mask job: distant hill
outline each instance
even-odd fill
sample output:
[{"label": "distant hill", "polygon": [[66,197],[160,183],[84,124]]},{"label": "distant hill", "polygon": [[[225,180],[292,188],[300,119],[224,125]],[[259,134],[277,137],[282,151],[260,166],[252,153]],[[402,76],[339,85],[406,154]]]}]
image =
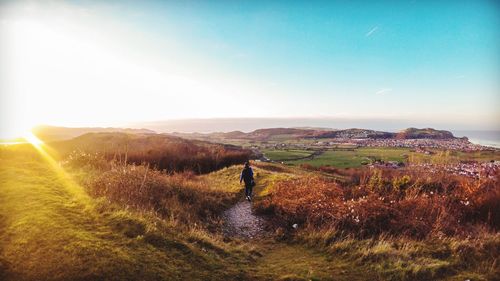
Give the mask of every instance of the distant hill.
[{"label": "distant hill", "polygon": [[163,134],[134,134],[118,132],[112,133],[104,132],[106,133],[88,133],[69,140],[60,141],[51,143],[51,147],[58,151],[61,155],[66,156],[77,153],[76,158],[80,152],[91,153],[98,153],[109,159],[114,159],[136,164],[147,163],[161,170],[165,169],[170,172],[187,171],[192,171],[196,173],[206,173],[236,164],[241,164],[251,157],[252,152],[233,145],[216,144],[197,140],[190,140]]},{"label": "distant hill", "polygon": [[270,128],[266,129],[259,129],[254,131],[247,134],[246,137],[247,138],[259,140],[264,140],[269,139],[273,137],[279,136],[300,137],[302,137],[314,134],[317,131],[313,130],[304,129],[286,128]]},{"label": "distant hill", "polygon": [[356,139],[363,139],[367,138],[374,139],[382,139],[393,138],[395,135],[395,133],[378,131],[363,129],[358,129],[354,128],[350,129],[331,131],[325,131],[314,135],[315,138],[333,138]]},{"label": "distant hill", "polygon": [[452,139],[456,138],[451,132],[442,130],[437,130],[430,128],[419,129],[415,128],[409,128],[397,133],[355,128],[339,130],[310,128],[268,128],[264,129],[260,129],[247,133],[236,131],[225,133],[218,133],[202,134],[198,133],[186,134],[179,133],[174,135],[190,138],[207,139],[215,138],[220,139],[239,139],[264,141],[282,139],[316,139],[331,138],[354,139]]},{"label": "distant hill", "polygon": [[316,127],[304,126],[302,127],[292,127],[295,129],[304,129],[308,130],[325,131],[334,131],[334,129],[333,128],[321,127]]},{"label": "distant hill", "polygon": [[234,131],[225,133],[223,132],[218,132],[205,134],[201,133],[171,133],[170,135],[182,137],[192,139],[202,139],[206,140],[223,139],[232,139],[255,140],[261,141],[270,140],[278,137],[285,138],[302,138],[306,136],[312,135],[318,131],[314,130],[305,129],[289,128],[268,128],[264,129],[260,129],[247,133],[239,131]]},{"label": "distant hill", "polygon": [[157,132],[147,129],[116,128],[109,127],[105,128],[99,127],[88,127],[72,128],[68,127],[46,126],[38,126],[33,129],[33,133],[39,138],[46,142],[62,140],[66,140],[83,135],[89,133],[109,132],[110,133],[115,132],[135,134],[154,134]]},{"label": "distant hill", "polygon": [[443,130],[436,130],[432,128],[416,129],[418,128],[408,128],[404,130],[399,132],[395,135],[395,138],[400,139],[451,139],[455,138],[453,134],[451,132]]}]

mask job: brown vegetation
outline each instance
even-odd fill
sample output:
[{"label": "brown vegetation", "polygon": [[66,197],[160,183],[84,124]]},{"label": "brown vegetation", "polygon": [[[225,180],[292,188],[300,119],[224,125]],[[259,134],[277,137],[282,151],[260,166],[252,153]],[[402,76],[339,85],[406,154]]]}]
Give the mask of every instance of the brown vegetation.
[{"label": "brown vegetation", "polygon": [[276,185],[271,194],[256,206],[260,211],[274,214],[277,221],[290,225],[295,223],[318,229],[338,229],[362,238],[381,234],[400,235],[418,238],[434,236],[473,235],[482,228],[491,229],[497,231],[500,227],[500,191],[497,181],[493,179],[477,180],[444,174],[431,176],[415,171],[374,170],[368,171],[352,172],[351,181],[341,182],[327,178],[307,176],[281,182]]},{"label": "brown vegetation", "polygon": [[164,135],[137,135],[121,133],[90,133],[71,140],[57,143],[53,146],[64,156],[70,155],[76,151],[76,153],[98,153],[108,160],[116,160],[123,163],[129,163],[138,164],[146,163],[158,170],[165,170],[170,173],[177,172],[190,171],[199,174],[211,172],[230,165],[239,164],[249,159],[251,155],[251,151],[242,149],[235,146],[215,144],[199,141],[188,140],[176,137]]},{"label": "brown vegetation", "polygon": [[94,171],[91,176],[87,176],[83,181],[89,193],[95,197],[104,197],[111,202],[140,211],[153,212],[161,217],[174,221],[183,225],[204,224],[208,226],[218,223],[220,213],[235,202],[235,194],[211,187],[209,181],[204,178],[196,176],[193,172],[168,173],[151,168],[149,164],[138,165],[121,163],[117,161],[109,161],[98,154],[84,153],[73,153],[64,164],[68,167],[81,168]]}]

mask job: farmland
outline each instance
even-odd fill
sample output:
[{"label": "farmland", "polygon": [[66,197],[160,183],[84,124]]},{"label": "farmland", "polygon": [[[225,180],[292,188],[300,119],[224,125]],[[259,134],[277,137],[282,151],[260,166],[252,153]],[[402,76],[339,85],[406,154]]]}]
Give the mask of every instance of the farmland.
[{"label": "farmland", "polygon": [[321,166],[330,166],[340,168],[354,168],[373,163],[374,161],[381,160],[386,162],[388,161],[405,162],[410,153],[410,149],[380,148],[355,148],[357,149],[339,150],[328,150],[313,159],[307,159],[285,162],[288,164],[296,165],[307,164],[318,167]]},{"label": "farmland", "polygon": [[264,150],[263,153],[266,157],[273,161],[287,161],[299,158],[310,157],[313,153],[313,151],[299,150]]}]

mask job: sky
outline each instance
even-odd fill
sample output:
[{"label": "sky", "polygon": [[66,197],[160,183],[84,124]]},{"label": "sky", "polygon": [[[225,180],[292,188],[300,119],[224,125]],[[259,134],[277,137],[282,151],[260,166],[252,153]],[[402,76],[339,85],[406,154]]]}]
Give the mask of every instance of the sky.
[{"label": "sky", "polygon": [[361,127],[364,120],[387,120],[388,124],[456,129],[500,130],[500,4],[495,1],[6,1],[0,1],[0,138],[17,136],[37,124],[68,126],[121,126],[167,120],[252,118],[256,120],[284,120],[313,120],[358,120]]}]

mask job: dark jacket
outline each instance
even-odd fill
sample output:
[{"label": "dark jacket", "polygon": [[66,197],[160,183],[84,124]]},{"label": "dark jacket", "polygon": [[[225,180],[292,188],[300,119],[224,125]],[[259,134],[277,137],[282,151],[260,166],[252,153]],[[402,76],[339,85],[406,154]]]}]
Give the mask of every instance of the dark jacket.
[{"label": "dark jacket", "polygon": [[243,180],[245,183],[245,185],[251,185],[254,179],[253,176],[253,171],[251,167],[246,168],[246,166],[242,171],[240,177],[240,182]]}]

